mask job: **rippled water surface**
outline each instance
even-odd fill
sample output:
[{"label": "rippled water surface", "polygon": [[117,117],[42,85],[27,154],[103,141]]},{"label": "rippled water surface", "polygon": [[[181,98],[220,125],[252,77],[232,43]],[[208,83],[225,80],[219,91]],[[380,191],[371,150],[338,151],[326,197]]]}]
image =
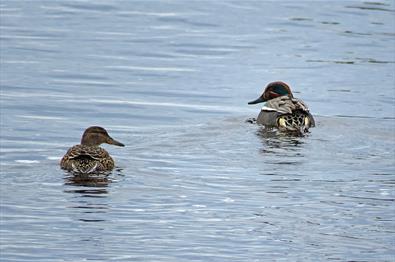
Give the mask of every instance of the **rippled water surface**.
[{"label": "rippled water surface", "polygon": [[[395,5],[393,1],[167,1],[0,1],[1,162],[0,261],[395,261],[395,78]],[[289,82],[296,96],[308,103],[318,125],[307,137],[291,137],[265,131],[260,127],[244,122],[259,113],[259,106],[248,106],[247,102],[258,97],[267,83],[276,80]],[[67,148],[79,142],[83,130],[90,125],[104,126],[114,138],[126,144],[125,148],[103,145],[116,159],[117,168],[109,176],[77,177],[60,170],[58,163]]]}]

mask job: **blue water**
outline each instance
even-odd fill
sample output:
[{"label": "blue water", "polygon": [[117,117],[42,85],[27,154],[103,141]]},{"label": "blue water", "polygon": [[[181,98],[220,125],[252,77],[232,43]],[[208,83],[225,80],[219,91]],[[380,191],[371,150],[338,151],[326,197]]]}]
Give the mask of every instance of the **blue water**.
[{"label": "blue water", "polygon": [[[0,139],[1,160],[0,261],[395,261],[395,3],[391,1],[165,1],[4,1],[0,3],[0,40],[1,128]],[[247,102],[259,97],[267,82],[282,80],[290,84],[295,96],[304,100],[309,106],[318,124],[308,136],[299,138],[270,133],[244,121],[259,114],[259,106],[248,106]],[[92,124],[106,127],[112,137],[125,144],[125,148],[104,145],[116,161],[117,168],[107,177],[100,176],[90,180],[82,180],[61,170],[58,162],[70,146],[79,143],[83,130]]]}]

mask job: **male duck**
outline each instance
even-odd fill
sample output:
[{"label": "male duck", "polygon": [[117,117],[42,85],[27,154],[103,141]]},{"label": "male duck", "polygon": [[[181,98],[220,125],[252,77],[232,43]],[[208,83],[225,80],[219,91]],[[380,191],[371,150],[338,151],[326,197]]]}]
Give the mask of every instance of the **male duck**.
[{"label": "male duck", "polygon": [[249,104],[254,104],[263,102],[267,102],[259,114],[257,119],[257,123],[269,128],[275,127],[281,131],[290,132],[295,132],[301,134],[308,132],[308,129],[315,126],[315,122],[313,116],[311,115],[307,106],[301,99],[294,98],[289,86],[285,83],[280,81],[268,83],[262,95],[257,99],[248,103]]},{"label": "male duck", "polygon": [[98,146],[103,143],[111,144],[123,147],[125,145],[110,137],[104,128],[97,126],[93,126],[86,129],[81,140],[81,144],[71,147],[63,157],[60,163],[61,168],[70,171],[77,173],[82,173],[86,174],[90,173],[110,171],[114,168],[114,161],[107,151]]}]

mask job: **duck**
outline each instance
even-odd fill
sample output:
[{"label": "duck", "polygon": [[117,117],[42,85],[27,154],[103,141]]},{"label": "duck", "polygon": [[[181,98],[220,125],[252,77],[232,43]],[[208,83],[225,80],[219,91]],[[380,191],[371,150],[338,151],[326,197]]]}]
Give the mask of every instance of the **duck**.
[{"label": "duck", "polygon": [[277,128],[279,131],[292,133],[303,134],[308,133],[310,128],[315,126],[315,121],[308,108],[305,102],[293,96],[290,86],[284,82],[280,81],[276,81],[268,84],[260,97],[248,103],[249,105],[266,102],[259,114],[256,120],[256,124],[263,125],[267,128]]},{"label": "duck", "polygon": [[109,136],[108,132],[103,127],[97,126],[90,126],[84,132],[80,144],[72,146],[63,157],[60,162],[60,167],[65,170],[75,172],[73,173],[85,174],[98,173],[110,171],[114,168],[115,164],[113,159],[106,150],[99,146],[103,143],[124,147],[125,145]]}]

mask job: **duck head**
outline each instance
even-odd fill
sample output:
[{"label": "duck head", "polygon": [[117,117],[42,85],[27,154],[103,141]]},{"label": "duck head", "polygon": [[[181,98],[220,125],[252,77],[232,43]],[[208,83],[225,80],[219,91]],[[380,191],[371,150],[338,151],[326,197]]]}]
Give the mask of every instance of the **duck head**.
[{"label": "duck head", "polygon": [[97,126],[92,126],[88,128],[87,128],[84,133],[82,137],[81,142],[82,145],[93,146],[98,146],[103,143],[105,143],[124,147],[124,144],[121,143],[110,137],[106,130],[104,128]]},{"label": "duck head", "polygon": [[289,87],[286,83],[279,81],[276,82],[272,82],[267,85],[262,95],[257,99],[248,103],[249,104],[255,104],[268,101],[269,100],[282,96],[287,96],[293,99],[293,95]]}]

